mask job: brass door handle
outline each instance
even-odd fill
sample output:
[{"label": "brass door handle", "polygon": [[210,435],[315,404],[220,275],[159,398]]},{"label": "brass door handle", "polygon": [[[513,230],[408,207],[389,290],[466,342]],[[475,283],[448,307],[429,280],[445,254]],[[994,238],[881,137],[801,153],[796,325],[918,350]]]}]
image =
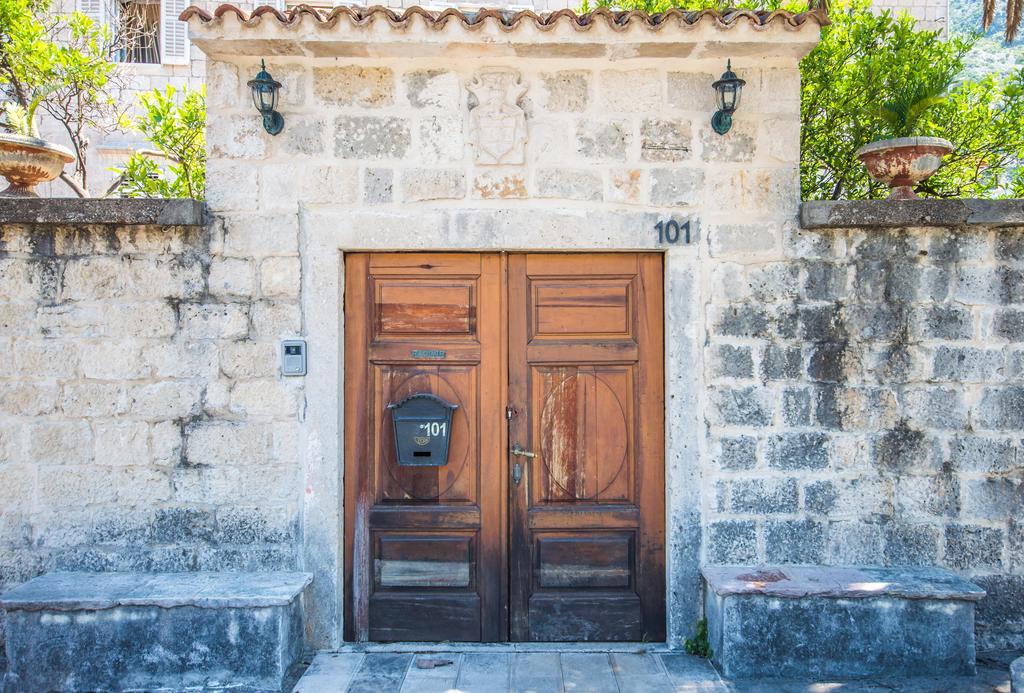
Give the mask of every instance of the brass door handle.
[{"label": "brass door handle", "polygon": [[536,457],[535,453],[526,450],[520,447],[519,443],[514,443],[511,449],[511,453],[516,456],[519,456],[529,458],[534,458]]}]

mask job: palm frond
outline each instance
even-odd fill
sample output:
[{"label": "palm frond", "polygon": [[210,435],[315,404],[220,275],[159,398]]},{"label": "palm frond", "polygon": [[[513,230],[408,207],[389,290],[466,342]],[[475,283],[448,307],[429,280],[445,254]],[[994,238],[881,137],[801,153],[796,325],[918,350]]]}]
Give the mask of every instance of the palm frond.
[{"label": "palm frond", "polygon": [[1024,0],[1007,0],[1006,11],[1007,16],[1006,23],[1005,41],[1008,43],[1015,39],[1020,27],[1022,11],[1024,8]]},{"label": "palm frond", "polygon": [[995,14],[995,0],[982,0],[982,26],[984,30],[988,30],[991,26],[994,20]]}]

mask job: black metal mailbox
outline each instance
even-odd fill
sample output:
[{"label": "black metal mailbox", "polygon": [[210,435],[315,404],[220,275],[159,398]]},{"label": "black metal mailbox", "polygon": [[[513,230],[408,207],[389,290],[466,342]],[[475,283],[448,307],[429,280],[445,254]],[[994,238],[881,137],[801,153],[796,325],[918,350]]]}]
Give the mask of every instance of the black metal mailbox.
[{"label": "black metal mailbox", "polygon": [[459,407],[429,393],[416,393],[397,403],[388,404],[387,408],[392,412],[397,459],[400,466],[443,466],[447,464],[453,411]]}]

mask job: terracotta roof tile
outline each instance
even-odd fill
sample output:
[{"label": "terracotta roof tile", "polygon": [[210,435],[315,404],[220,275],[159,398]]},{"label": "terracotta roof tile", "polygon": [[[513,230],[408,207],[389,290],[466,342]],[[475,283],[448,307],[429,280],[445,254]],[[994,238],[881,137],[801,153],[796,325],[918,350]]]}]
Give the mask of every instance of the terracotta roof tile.
[{"label": "terracotta roof tile", "polygon": [[530,10],[516,11],[493,9],[465,12],[452,8],[434,12],[415,5],[400,12],[382,6],[360,7],[339,6],[329,10],[319,10],[304,4],[284,11],[268,6],[261,6],[248,13],[233,5],[225,4],[216,8],[212,14],[196,6],[190,6],[179,16],[183,22],[196,17],[203,23],[216,22],[231,13],[246,27],[255,27],[266,17],[286,26],[295,25],[307,17],[322,25],[333,27],[344,18],[353,26],[364,26],[382,19],[395,28],[404,28],[418,15],[432,28],[441,29],[450,22],[458,22],[471,31],[490,22],[506,31],[512,31],[525,22],[532,22],[539,30],[547,31],[566,23],[579,31],[584,31],[601,22],[614,30],[621,31],[637,24],[653,31],[668,27],[693,26],[703,21],[715,22],[722,29],[745,23],[759,30],[778,23],[789,29],[797,29],[811,21],[822,27],[829,23],[825,9],[820,5],[801,13],[782,11],[765,12],[740,9],[723,11],[707,9],[698,11],[674,9],[655,14],[638,11],[617,11],[601,8],[582,14],[567,10],[538,14]]}]

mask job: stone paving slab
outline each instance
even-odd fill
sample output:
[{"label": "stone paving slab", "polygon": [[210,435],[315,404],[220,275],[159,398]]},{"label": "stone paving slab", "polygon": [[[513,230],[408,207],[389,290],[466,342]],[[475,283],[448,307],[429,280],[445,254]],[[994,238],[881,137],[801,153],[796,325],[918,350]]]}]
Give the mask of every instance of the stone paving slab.
[{"label": "stone paving slab", "polygon": [[[543,651],[515,652],[515,645],[474,646],[470,652],[450,649],[446,651],[419,655],[412,652],[359,652],[319,653],[294,688],[294,693],[347,693],[371,691],[375,693],[895,693],[1010,693],[1010,674],[1005,667],[979,665],[978,676],[956,678],[944,677],[858,681],[853,682],[772,680],[724,681],[707,660],[679,653],[658,652],[633,646],[632,653],[618,647],[616,652],[580,651]],[[430,669],[417,668],[416,659],[453,659],[452,665]]]}]

